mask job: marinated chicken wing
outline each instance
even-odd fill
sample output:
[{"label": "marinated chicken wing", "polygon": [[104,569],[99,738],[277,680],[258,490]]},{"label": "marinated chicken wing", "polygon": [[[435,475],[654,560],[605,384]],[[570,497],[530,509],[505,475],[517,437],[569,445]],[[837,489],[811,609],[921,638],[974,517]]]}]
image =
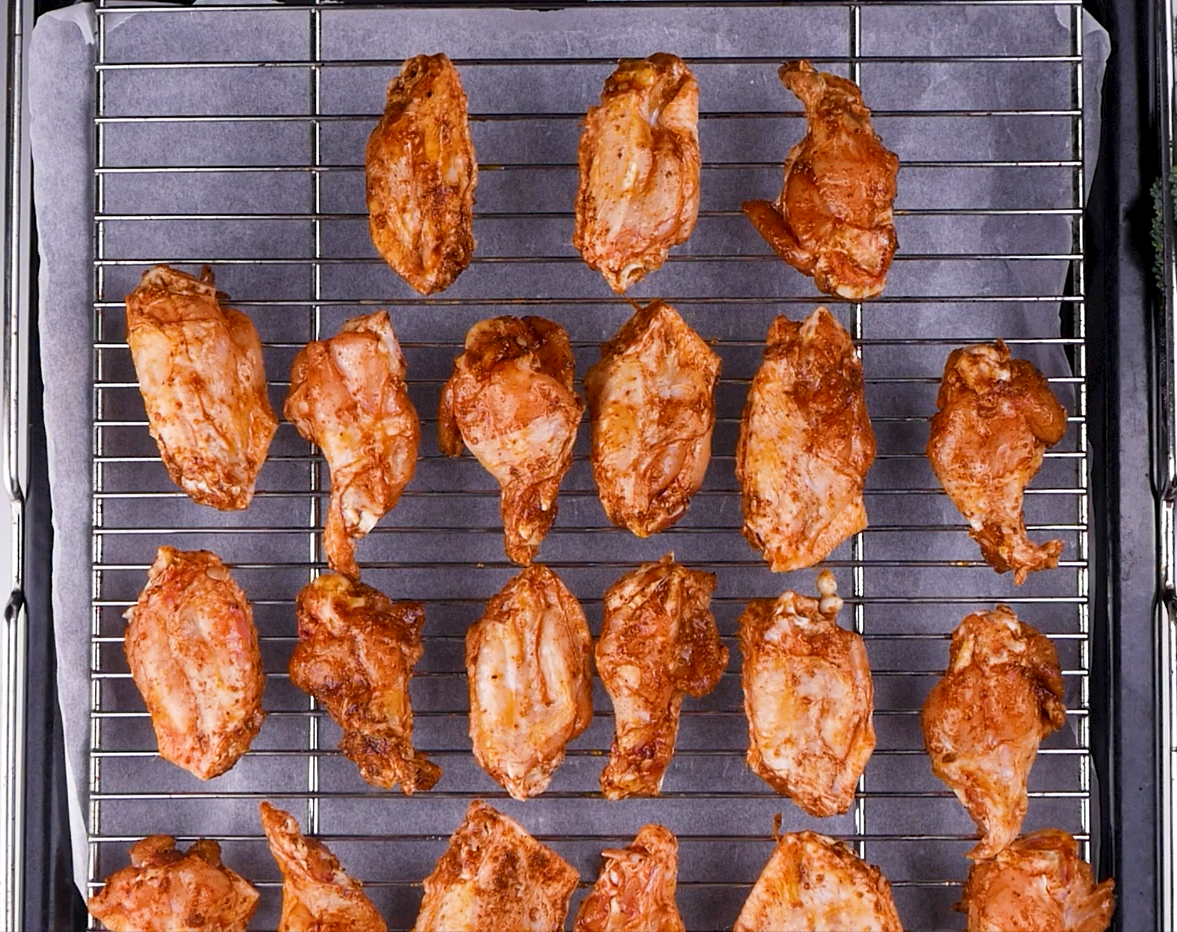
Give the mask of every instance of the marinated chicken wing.
[{"label": "marinated chicken wing", "polygon": [[800,324],[779,315],[769,328],[763,363],[753,379],[744,409],[736,452],[736,471],[741,487],[744,519],[743,534],[762,553],[774,572],[785,572],[811,566],[827,557],[838,545],[868,525],[863,499],[864,480],[875,456],[875,441],[865,404],[861,362],[848,333],[825,308],[819,308]]},{"label": "marinated chicken wing", "polygon": [[672,307],[659,300],[637,310],[612,340],[601,346],[601,360],[588,370],[584,379],[592,426],[591,460],[601,502],[611,521],[644,538],[677,522],[702,484],[710,456],[712,431],[715,422],[714,393],[720,370],[720,359]]},{"label": "marinated chicken wing", "polygon": [[431,788],[441,776],[441,769],[414,750],[411,742],[413,721],[408,687],[413,667],[423,654],[420,631],[425,616],[420,604],[413,602],[395,603],[373,587],[336,575],[321,575],[299,591],[296,603],[299,641],[288,664],[292,683],[321,702],[343,731],[339,749],[357,765],[364,781],[389,790],[399,783],[404,794]]},{"label": "marinated chicken wing", "polygon": [[517,823],[478,799],[470,804],[465,819],[451,837],[448,847],[424,882],[424,896],[413,932],[556,932],[563,929],[569,901],[580,878],[575,869],[551,849],[539,843]]},{"label": "marinated chicken wing", "polygon": [[670,248],[686,241],[694,230],[699,204],[698,84],[685,63],[673,54],[659,53],[644,59],[623,59],[605,84],[600,105],[588,110],[578,154],[580,176],[573,243],[590,267],[601,271],[613,291],[619,294],[664,263]]},{"label": "marinated chicken wing", "polygon": [[261,698],[265,681],[260,651],[250,603],[218,556],[208,551],[184,552],[162,545],[148,574],[148,580],[135,605],[127,610],[124,647],[131,674],[150,714],[161,757],[206,780],[228,771],[246,751],[262,724]]},{"label": "marinated chicken wing", "polygon": [[476,323],[467,334],[464,353],[455,360],[453,373],[442,391],[438,417],[439,445],[445,455],[460,456],[463,442],[502,486],[501,507],[506,555],[517,564],[529,565],[556,516],[556,492],[572,461],[573,445],[584,406],[573,390],[575,362],[565,329],[539,316],[521,318],[501,317]]},{"label": "marinated chicken wing", "polygon": [[325,341],[312,341],[295,357],[284,413],[303,437],[321,448],[331,471],[331,492],[324,532],[324,546],[330,567],[356,580],[360,574],[355,558],[355,542],[363,538],[383,515],[392,510],[414,473],[420,433],[418,415],[406,391],[406,364],[386,310],[370,315],[353,317],[344,323],[339,334]]},{"label": "marinated chicken wing", "polygon": [[817,579],[820,601],[787,590],[777,600],[759,599],[749,603],[739,621],[745,711],[749,721],[748,766],[778,791],[792,797],[808,814],[824,817],[846,812],[853,801],[856,785],[874,748],[873,688],[866,650],[861,636],[838,626],[836,616],[842,605],[833,574],[824,569]]},{"label": "marinated chicken wing", "polygon": [[507,789],[513,798],[523,800],[543,792],[564,757],[566,744],[586,729],[592,720],[591,632],[579,603],[552,570],[537,564],[527,568],[489,600],[484,616],[466,631],[466,662],[470,700],[469,728],[475,757],[486,772]]},{"label": "marinated chicken wing", "polygon": [[716,688],[730,656],[720,639],[708,604],[716,583],[714,575],[675,564],[671,553],[655,563],[647,563],[621,577],[605,592],[603,627],[595,649],[597,669],[614,706],[615,734],[610,759],[600,777],[602,791],[608,799],[657,795],[673,752],[684,694],[700,697]]},{"label": "marinated chicken wing", "polygon": [[106,879],[105,886],[87,901],[88,911],[113,932],[245,932],[258,905],[259,893],[250,883],[222,863],[218,842],[205,839],[196,840],[184,854],[177,850],[172,836],[154,835],[136,842],[130,849],[131,866],[120,869]]},{"label": "marinated chicken wing", "polygon": [[604,864],[597,882],[581,904],[573,926],[574,932],[686,932],[675,901],[678,861],[678,847],[676,837],[662,825],[649,824],[643,826],[632,843],[624,848],[603,851]]},{"label": "marinated chicken wing", "polygon": [[873,129],[859,87],[847,79],[813,69],[807,61],[792,61],[779,68],[779,79],[802,101],[808,121],[808,134],[787,154],[782,192],[776,202],[757,200],[745,202],[742,208],[760,234],[785,261],[806,275],[811,275],[820,291],[856,301],[880,295],[898,242],[893,223],[892,205],[896,194],[897,156],[884,147]]},{"label": "marinated chicken wing", "polygon": [[1038,546],[1027,538],[1022,508],[1024,488],[1042,466],[1045,449],[1059,442],[1066,431],[1067,413],[1053,394],[1045,377],[1028,361],[1011,359],[1007,346],[999,339],[994,345],[980,344],[954,350],[949,356],[937,398],[938,413],[932,417],[927,455],[941,484],[968,522],[970,536],[979,543],[984,558],[999,574],[1013,570],[1015,584],[1022,585],[1029,572],[1056,567],[1064,545],[1059,539]]},{"label": "marinated chicken wing", "polygon": [[139,285],[126,299],[127,338],[146,410],[149,428],[170,476],[196,502],[224,510],[247,509],[278,422],[268,400],[261,343],[252,321],[237,309],[222,307],[211,270],[204,266],[199,279],[164,265],[157,265],[143,274]]},{"label": "marinated chicken wing", "polygon": [[991,858],[1016,838],[1028,807],[1027,782],[1041,739],[1060,728],[1065,720],[1062,677],[1054,645],[1032,626],[1019,620],[1008,606],[998,605],[994,611],[970,614],[952,634],[948,670],[929,693],[922,710],[922,730],[934,773],[953,790],[982,832],[982,840],[968,855],[975,860]]},{"label": "marinated chicken wing", "polygon": [[469,264],[475,246],[472,219],[478,172],[468,124],[467,101],[457,70],[444,54],[414,56],[405,62],[399,75],[389,83],[384,114],[370,136],[366,148],[366,187],[370,237],[383,258],[412,287],[424,296],[446,289]]}]

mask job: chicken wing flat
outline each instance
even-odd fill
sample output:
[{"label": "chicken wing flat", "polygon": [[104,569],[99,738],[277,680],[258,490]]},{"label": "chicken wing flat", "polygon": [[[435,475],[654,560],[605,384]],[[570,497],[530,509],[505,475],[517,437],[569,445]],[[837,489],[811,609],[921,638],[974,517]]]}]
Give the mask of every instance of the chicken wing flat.
[{"label": "chicken wing flat", "polygon": [[897,156],[884,147],[871,126],[870,114],[857,85],[847,79],[814,70],[807,61],[791,61],[777,72],[784,85],[798,97],[806,110],[808,134],[787,154],[782,192],[776,202],[757,200],[745,202],[742,208],[760,234],[785,261],[806,275],[811,275],[821,292],[860,301],[881,294],[898,241],[893,224],[892,205],[896,195]]},{"label": "chicken wing flat", "polygon": [[303,837],[297,822],[290,814],[263,801],[260,805],[261,820],[271,852],[283,875],[283,902],[277,932],[386,932],[388,926],[362,889],[362,884],[348,875],[328,848],[320,842]]},{"label": "chicken wing flat", "polygon": [[614,706],[615,732],[610,759],[600,777],[601,790],[608,799],[657,795],[674,750],[680,711],[685,694],[700,698],[714,689],[727,665],[730,653],[720,640],[709,604],[716,582],[714,575],[675,564],[672,553],[657,562],[644,564],[621,577],[605,592],[603,627],[595,649],[597,669]]},{"label": "chicken wing flat", "polygon": [[581,903],[573,925],[574,932],[687,932],[675,902],[678,862],[678,845],[674,834],[660,824],[643,825],[632,843],[624,848],[603,851],[604,865],[594,887]]},{"label": "chicken wing flat", "polygon": [[399,75],[389,83],[384,114],[370,136],[366,148],[366,191],[371,239],[384,260],[412,287],[423,296],[446,289],[469,264],[474,249],[473,208],[478,172],[468,124],[467,101],[457,70],[444,54],[414,56],[405,62]]},{"label": "chicken wing flat", "polygon": [[425,618],[421,605],[415,602],[395,603],[373,587],[336,575],[321,575],[301,590],[296,601],[299,641],[288,664],[292,683],[321,702],[343,731],[339,749],[358,766],[361,776],[370,784],[389,789],[399,784],[405,794],[431,788],[441,776],[441,769],[412,748],[413,719],[408,687],[413,667],[423,654],[420,630]]},{"label": "chicken wing flat", "polygon": [[571,465],[575,438],[585,405],[573,391],[575,363],[567,333],[562,327],[541,317],[501,317],[479,322],[468,331],[463,354],[455,359],[454,370],[442,392],[438,415],[439,447],[445,455],[460,456],[464,443],[502,487],[501,507],[506,554],[515,562],[526,566],[534,558],[557,513],[556,500],[559,485]]},{"label": "chicken wing flat", "polygon": [[157,265],[143,274],[139,286],[125,298],[127,339],[146,410],[149,429],[171,478],[196,502],[224,510],[247,509],[278,422],[268,400],[261,342],[252,321],[238,310],[222,306],[210,268],[204,266],[199,279],[164,265]]},{"label": "chicken wing flat", "polygon": [[156,835],[139,840],[130,849],[131,866],[120,869],[106,879],[104,887],[87,901],[88,911],[113,932],[245,932],[258,905],[259,893],[249,882],[221,863],[219,843],[205,839],[196,840],[184,854],[177,850],[172,836]]},{"label": "chicken wing flat", "polygon": [[470,700],[470,734],[477,763],[516,799],[523,800],[543,792],[564,757],[566,744],[586,729],[592,720],[591,634],[582,608],[554,572],[538,563],[527,568],[489,600],[484,616],[466,631],[466,662]]},{"label": "chicken wing flat", "polygon": [[743,535],[762,553],[775,573],[809,567],[826,558],[838,545],[868,525],[863,499],[865,477],[875,457],[875,441],[864,399],[864,382],[860,359],[848,333],[825,308],[819,308],[799,324],[779,315],[769,328],[763,362],[752,382],[743,413],[736,453],[736,470],[742,491]]},{"label": "chicken wing flat", "polygon": [[556,932],[563,929],[570,899],[579,879],[577,871],[554,851],[538,842],[517,823],[478,799],[470,804],[465,819],[451,837],[449,846],[423,884],[424,896],[413,932]]},{"label": "chicken wing flat", "polygon": [[982,840],[968,855],[975,860],[991,858],[1016,838],[1028,807],[1027,779],[1042,738],[1061,728],[1065,720],[1062,677],[1054,644],[1032,626],[1019,620],[1009,606],[999,605],[991,612],[977,612],[966,617],[952,634],[948,670],[933,688],[924,703],[921,720],[924,738],[934,773],[954,791],[982,833]]},{"label": "chicken wing flat", "polygon": [[699,204],[700,151],[698,141],[698,84],[685,63],[676,56],[660,52],[645,59],[623,59],[605,84],[600,105],[589,108],[578,152],[580,175],[573,242],[591,268],[599,269],[614,292],[621,293],[665,262],[670,248],[688,240],[695,226]]},{"label": "chicken wing flat", "polygon": [[979,543],[984,558],[999,574],[1013,570],[1015,584],[1022,585],[1029,572],[1056,567],[1064,545],[1059,539],[1038,546],[1027,538],[1022,508],[1024,488],[1041,467],[1046,448],[1060,442],[1067,428],[1067,412],[1053,394],[1045,377],[1029,361],[1012,359],[1005,343],[999,340],[994,345],[982,344],[956,349],[949,356],[937,398],[938,413],[932,417],[927,454],[937,478],[968,523],[970,536]]},{"label": "chicken wing flat", "polygon": [[715,420],[714,393],[720,370],[720,359],[671,306],[658,301],[637,309],[612,340],[601,346],[601,358],[583,377],[592,425],[591,462],[601,502],[610,520],[644,538],[677,522],[702,484],[710,456],[712,432]]},{"label": "chicken wing flat", "polygon": [[135,605],[127,610],[124,647],[131,674],[150,714],[161,757],[206,780],[228,771],[246,751],[265,718],[260,704],[265,682],[260,651],[250,603],[218,556],[208,551],[184,552],[162,545],[148,574],[148,580]]},{"label": "chicken wing flat", "polygon": [[775,789],[793,798],[808,814],[823,817],[846,812],[853,801],[856,785],[874,748],[873,684],[862,636],[837,626],[836,616],[841,607],[833,574],[824,569],[817,579],[820,601],[787,591],[775,600],[762,599],[750,601],[739,621],[745,711],[749,721],[748,766]]},{"label": "chicken wing flat", "polygon": [[324,546],[330,567],[356,580],[360,577],[354,554],[355,546],[396,503],[415,470],[420,432],[418,416],[406,390],[406,364],[386,310],[371,315],[354,317],[345,322],[339,334],[325,341],[312,341],[295,357],[284,413],[305,439],[321,447],[331,472],[331,493],[324,533]]}]

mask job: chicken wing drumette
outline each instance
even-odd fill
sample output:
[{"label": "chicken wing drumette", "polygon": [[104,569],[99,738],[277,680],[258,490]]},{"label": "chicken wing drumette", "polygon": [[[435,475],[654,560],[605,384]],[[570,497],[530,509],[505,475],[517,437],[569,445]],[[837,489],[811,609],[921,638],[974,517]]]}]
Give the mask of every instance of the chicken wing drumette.
[{"label": "chicken wing drumette", "polygon": [[674,834],[660,824],[643,825],[632,843],[624,848],[602,851],[604,865],[594,887],[581,903],[573,925],[574,932],[687,932],[675,902],[678,862],[678,845]]}]

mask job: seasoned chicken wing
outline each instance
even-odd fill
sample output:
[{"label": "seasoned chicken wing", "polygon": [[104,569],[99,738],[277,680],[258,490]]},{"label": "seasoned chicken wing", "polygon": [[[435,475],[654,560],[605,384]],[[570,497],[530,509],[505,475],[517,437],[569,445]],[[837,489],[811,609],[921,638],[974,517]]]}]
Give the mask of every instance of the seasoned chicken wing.
[{"label": "seasoned chicken wing", "polygon": [[457,70],[444,54],[414,56],[405,62],[399,75],[389,83],[384,113],[369,138],[366,149],[366,191],[371,239],[383,258],[412,287],[424,296],[446,289],[469,264],[474,249],[473,208],[478,172],[468,124],[467,101]]},{"label": "seasoned chicken wing", "polygon": [[129,670],[150,714],[161,757],[206,780],[228,771],[245,752],[264,721],[261,700],[265,679],[251,605],[218,556],[205,550],[188,552],[161,545],[136,604],[127,610],[124,643]]},{"label": "seasoned chicken wing", "polygon": [[210,268],[204,266],[199,279],[164,265],[157,265],[144,273],[138,287],[126,297],[126,333],[150,428],[170,477],[195,501],[222,510],[247,509],[278,422],[268,400],[260,339],[251,319],[236,309],[222,306]]},{"label": "seasoned chicken wing", "polygon": [[967,855],[975,860],[993,857],[1017,836],[1028,807],[1027,779],[1042,738],[1061,728],[1065,720],[1062,675],[1053,643],[1032,626],[1019,620],[1009,606],[999,605],[991,612],[977,612],[966,617],[952,634],[948,670],[930,691],[922,710],[923,735],[934,773],[953,790],[982,832],[982,841]]},{"label": "seasoned chicken wing", "polygon": [[618,579],[605,593],[603,627],[595,649],[597,670],[614,706],[615,732],[610,759],[600,777],[601,790],[608,799],[657,795],[674,750],[680,711],[685,694],[699,698],[716,688],[730,656],[720,639],[708,604],[716,583],[714,575],[675,564],[672,553],[657,562],[644,564]]},{"label": "seasoned chicken wing", "polygon": [[543,792],[564,757],[566,744],[586,729],[592,720],[591,634],[580,604],[551,569],[534,563],[510,581],[488,602],[484,616],[467,630],[466,661],[470,701],[469,727],[475,757],[481,766],[516,799],[523,800]]},{"label": "seasoned chicken wing", "polygon": [[425,616],[420,604],[413,602],[395,603],[373,587],[334,574],[319,576],[300,591],[296,603],[299,641],[290,657],[289,672],[292,683],[321,702],[343,731],[339,749],[356,764],[364,781],[389,790],[398,784],[406,795],[433,787],[443,771],[411,746],[413,719],[408,688],[412,669],[423,653],[420,631]]},{"label": "seasoned chicken wing", "polygon": [[1027,539],[1022,509],[1024,488],[1042,466],[1045,449],[1061,441],[1067,427],[1067,412],[1053,394],[1045,377],[1029,361],[1012,359],[1006,345],[999,339],[994,345],[980,344],[954,350],[948,358],[937,399],[938,413],[932,417],[927,454],[937,478],[968,523],[970,536],[979,543],[984,558],[999,574],[1013,570],[1015,584],[1022,585],[1029,572],[1056,567],[1063,548],[1063,541],[1055,540],[1039,545]]},{"label": "seasoned chicken wing", "polygon": [[355,559],[355,542],[364,537],[384,514],[392,510],[414,473],[420,433],[418,415],[407,393],[405,361],[386,310],[371,315],[354,317],[345,322],[337,335],[325,341],[312,341],[295,357],[284,412],[305,439],[321,447],[331,472],[331,492],[324,532],[324,546],[330,567],[356,580],[360,574]]},{"label": "seasoned chicken wing", "polygon": [[439,445],[445,455],[460,456],[464,443],[501,485],[505,549],[511,561],[529,565],[557,514],[556,497],[559,485],[571,465],[574,440],[585,405],[573,390],[575,363],[567,333],[562,327],[541,317],[501,317],[479,322],[468,331],[463,354],[455,359],[454,370],[442,391],[438,417]]},{"label": "seasoned chicken wing", "polygon": [[584,379],[592,426],[591,462],[601,502],[611,521],[644,538],[677,522],[702,484],[710,456],[712,432],[715,420],[714,393],[720,370],[720,359],[672,307],[659,300],[638,309],[613,338],[601,347],[601,359],[586,372]]},{"label": "seasoned chicken wing", "polygon": [[700,151],[698,141],[698,84],[685,63],[676,56],[662,52],[645,59],[623,59],[605,84],[600,105],[589,108],[579,146],[579,182],[573,243],[590,267],[601,271],[613,291],[619,294],[664,263],[670,248],[686,241],[694,230],[699,204]]},{"label": "seasoned chicken wing", "polygon": [[862,365],[849,335],[826,308],[819,308],[800,324],[779,315],[769,328],[763,363],[752,381],[743,414],[736,452],[736,471],[741,487],[744,519],[743,534],[762,553],[774,572],[785,572],[811,566],[827,557],[838,545],[868,525],[863,499],[864,480],[875,456],[875,441],[865,404]]},{"label": "seasoned chicken wing", "polygon": [[802,101],[808,121],[808,134],[787,154],[782,192],[776,202],[757,200],[744,202],[743,209],[759,233],[784,260],[806,275],[811,275],[820,291],[856,301],[880,295],[898,242],[893,223],[892,205],[896,195],[897,156],[884,147],[873,128],[859,88],[851,81],[826,72],[817,72],[807,61],[792,61],[779,68],[779,79]]},{"label": "seasoned chicken wing", "polygon": [[258,905],[259,893],[249,882],[221,863],[219,843],[205,839],[196,840],[183,854],[177,850],[172,836],[154,835],[136,842],[130,849],[131,866],[120,869],[106,879],[104,887],[87,901],[88,911],[113,932],[245,932]]},{"label": "seasoned chicken wing", "polygon": [[820,601],[787,590],[777,600],[759,599],[750,602],[739,620],[745,710],[749,721],[748,766],[778,791],[792,797],[808,814],[824,817],[846,812],[854,800],[855,787],[876,744],[873,723],[873,684],[862,636],[838,626],[836,616],[841,607],[833,574],[824,569],[817,579]]},{"label": "seasoned chicken wing", "polygon": [[604,865],[594,887],[581,903],[573,927],[574,932],[687,932],[675,902],[678,861],[678,845],[674,834],[660,824],[643,825],[632,843],[624,848],[603,851]]},{"label": "seasoned chicken wing", "polygon": [[574,868],[551,849],[539,843],[517,823],[478,799],[470,804],[465,819],[451,837],[449,845],[424,883],[424,895],[413,932],[558,932],[563,929],[570,899],[580,877]]}]

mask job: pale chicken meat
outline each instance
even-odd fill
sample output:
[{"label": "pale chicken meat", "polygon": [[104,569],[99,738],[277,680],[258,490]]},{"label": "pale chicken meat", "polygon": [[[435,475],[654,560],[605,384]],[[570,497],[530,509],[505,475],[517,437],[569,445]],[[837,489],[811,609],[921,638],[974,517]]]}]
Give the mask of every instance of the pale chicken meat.
[{"label": "pale chicken meat", "polygon": [[423,296],[446,289],[469,264],[474,250],[473,209],[478,173],[467,114],[467,99],[457,71],[445,54],[417,55],[405,62],[400,73],[388,85],[384,113],[367,141],[365,163],[369,233],[377,250],[394,271]]},{"label": "pale chicken meat", "polygon": [[859,88],[850,80],[814,69],[807,61],[786,62],[777,73],[786,87],[796,95],[805,108],[809,131],[786,157],[782,192],[775,202],[756,200],[744,202],[743,210],[770,246],[790,265],[812,278],[823,293],[859,301],[881,294],[898,242],[892,218],[899,161],[896,155],[885,148],[873,128]]},{"label": "pale chicken meat", "polygon": [[671,248],[688,240],[694,228],[699,208],[700,154],[698,139],[698,84],[686,64],[675,55],[660,52],[644,59],[624,59],[606,81],[599,105],[588,110],[578,152],[580,175],[573,242],[590,267],[601,272],[614,292],[621,293],[664,263]]},{"label": "pale chicken meat", "polygon": [[610,520],[644,538],[673,524],[684,514],[694,493],[701,487],[710,456],[715,414],[714,393],[720,370],[720,359],[670,305],[658,301],[637,309],[612,340],[601,346],[601,359],[587,371],[584,381],[591,419],[591,463],[601,502]]},{"label": "pale chicken meat", "polygon": [[597,670],[614,706],[615,734],[609,760],[600,777],[601,790],[608,799],[657,795],[674,750],[681,706],[686,695],[701,698],[717,686],[729,660],[728,648],[722,644],[709,605],[716,582],[714,575],[675,564],[672,553],[657,562],[647,563],[621,577],[605,592],[603,627],[595,649]]},{"label": "pale chicken meat", "polygon": [[1020,620],[1008,606],[998,605],[994,611],[970,614],[952,634],[948,670],[929,693],[922,710],[922,730],[934,773],[952,789],[982,833],[982,840],[967,855],[975,860],[993,857],[1016,838],[1028,808],[1027,779],[1042,739],[1063,726],[1066,715],[1060,666],[1053,643],[1032,626]]},{"label": "pale chicken meat", "polygon": [[604,865],[593,888],[581,903],[573,925],[573,932],[687,932],[675,902],[678,862],[678,844],[674,834],[660,824],[643,825],[631,844],[623,848],[602,851]]},{"label": "pale chicken meat", "polygon": [[264,721],[261,701],[265,679],[251,604],[219,557],[208,551],[182,551],[162,545],[148,573],[148,580],[135,605],[127,610],[124,644],[129,670],[150,714],[160,756],[205,781],[228,771],[246,751]]},{"label": "pale chicken meat", "polygon": [[260,337],[250,318],[234,308],[223,306],[210,269],[205,266],[199,279],[161,264],[145,272],[137,288],[126,297],[126,333],[151,432],[170,477],[196,502],[224,510],[247,509],[278,422],[268,400]]},{"label": "pale chicken meat", "polygon": [[741,488],[745,538],[762,553],[773,572],[785,572],[811,566],[828,557],[838,545],[868,525],[863,498],[865,479],[875,455],[875,441],[866,407],[861,361],[848,333],[826,308],[819,308],[799,324],[779,315],[769,328],[763,362],[752,381],[744,409],[736,451],[736,472]]},{"label": "pale chicken meat", "polygon": [[450,456],[460,456],[464,444],[500,484],[505,551],[510,559],[525,566],[530,563],[557,514],[556,498],[559,486],[572,463],[573,445],[585,405],[574,391],[575,363],[567,333],[562,327],[541,317],[500,317],[476,323],[467,334],[464,351],[455,361],[453,373],[442,390],[438,419],[440,451]]},{"label": "pale chicken meat", "polygon": [[553,571],[536,563],[509,581],[488,603],[484,615],[467,630],[465,655],[470,701],[469,729],[475,757],[482,768],[516,799],[523,800],[543,792],[564,757],[567,743],[585,730],[592,721],[591,635],[582,607]]},{"label": "pale chicken meat", "polygon": [[1060,442],[1067,428],[1067,413],[1052,392],[1047,380],[1029,361],[1012,359],[1007,346],[1000,339],[994,344],[979,344],[954,350],[947,360],[937,399],[937,413],[932,417],[927,454],[937,478],[968,523],[969,535],[979,543],[983,557],[999,574],[1013,570],[1015,584],[1023,584],[1029,572],[1056,567],[1063,548],[1061,539],[1037,545],[1027,537],[1023,512],[1024,489],[1042,465],[1046,448]]},{"label": "pale chicken meat", "polygon": [[386,310],[346,320],[336,337],[310,342],[294,359],[284,413],[304,438],[320,447],[331,471],[331,490],[324,530],[324,547],[330,568],[358,580],[360,573],[355,557],[355,546],[396,503],[415,471],[420,433],[418,415],[407,393],[405,360]]}]

